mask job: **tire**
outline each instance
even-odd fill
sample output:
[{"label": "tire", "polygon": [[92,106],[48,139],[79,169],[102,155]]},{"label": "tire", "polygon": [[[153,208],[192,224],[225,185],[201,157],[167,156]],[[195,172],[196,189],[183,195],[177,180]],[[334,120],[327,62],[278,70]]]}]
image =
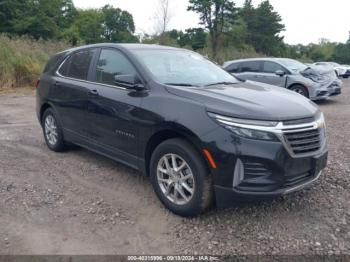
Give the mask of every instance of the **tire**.
[{"label": "tire", "polygon": [[58,120],[56,115],[52,109],[48,108],[44,113],[42,119],[42,127],[45,140],[46,143],[49,149],[56,152],[61,152],[65,150],[66,149],[66,145],[63,137],[63,133],[62,128]]},{"label": "tire", "polygon": [[309,98],[309,95],[307,90],[304,86],[300,85],[295,85],[291,87],[290,90],[298,93],[304,96],[305,97]]},{"label": "tire", "polygon": [[[155,192],[164,206],[174,213],[184,217],[191,217],[196,216],[205,211],[211,206],[213,197],[213,188],[212,181],[207,168],[203,160],[190,143],[178,138],[168,140],[160,144],[152,154],[150,166],[150,177]],[[183,168],[177,173],[173,171],[174,158],[176,165]],[[168,174],[169,170],[173,169],[172,179]],[[166,158],[170,169],[166,170]],[[170,188],[168,196],[165,192]],[[164,174],[159,168],[166,172]],[[164,182],[166,177],[168,182]],[[187,186],[183,186],[185,182]],[[188,191],[189,188],[192,192]],[[158,179],[164,179],[161,181]]]}]

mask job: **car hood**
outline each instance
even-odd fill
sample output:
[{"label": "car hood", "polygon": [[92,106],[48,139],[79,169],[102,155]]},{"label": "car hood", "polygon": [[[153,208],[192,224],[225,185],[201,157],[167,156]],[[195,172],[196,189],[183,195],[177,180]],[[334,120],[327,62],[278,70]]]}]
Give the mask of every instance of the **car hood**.
[{"label": "car hood", "polygon": [[318,109],[316,105],[306,98],[294,92],[278,87],[251,81],[247,81],[241,83],[229,85],[222,85],[206,87],[166,87],[170,93],[193,100],[203,104],[209,111],[228,116],[251,119],[262,120],[272,120],[276,121],[306,118],[314,116]]},{"label": "car hood", "polygon": [[316,73],[323,75],[328,75],[330,77],[336,77],[335,71],[334,68],[327,66],[312,66],[309,68],[310,69],[305,71],[314,71]]}]

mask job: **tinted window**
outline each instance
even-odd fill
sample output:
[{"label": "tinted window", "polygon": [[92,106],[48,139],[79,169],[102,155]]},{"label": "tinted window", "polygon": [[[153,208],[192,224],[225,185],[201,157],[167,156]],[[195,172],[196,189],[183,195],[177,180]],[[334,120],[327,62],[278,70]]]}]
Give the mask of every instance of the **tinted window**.
[{"label": "tinted window", "polygon": [[279,70],[284,71],[285,71],[283,67],[276,63],[275,62],[265,61],[264,64],[263,68],[263,72],[268,73],[274,73]]},{"label": "tinted window", "polygon": [[67,76],[68,69],[70,64],[71,59],[69,58],[60,66],[62,67],[60,67],[58,72],[63,76]]},{"label": "tinted window", "polygon": [[261,63],[260,61],[250,61],[246,62],[242,62],[241,64],[241,67],[240,72],[259,72],[261,71],[260,67]]},{"label": "tinted window", "polygon": [[89,70],[92,59],[94,54],[94,50],[85,50],[87,51],[82,51],[74,54],[66,60],[64,64],[60,68],[59,72],[61,75],[77,79],[86,80],[87,80]]},{"label": "tinted window", "polygon": [[234,63],[232,64],[228,67],[227,71],[231,73],[238,73],[239,71],[239,63]]},{"label": "tinted window", "polygon": [[58,67],[59,63],[61,63],[63,59],[64,55],[64,53],[59,53],[61,54],[57,54],[51,57],[46,65],[44,71],[42,72],[46,73],[50,72]]},{"label": "tinted window", "polygon": [[102,50],[97,64],[96,73],[96,78],[97,82],[106,84],[115,85],[115,77],[119,75],[136,75],[136,71],[133,66],[125,56],[121,52],[114,50],[106,49]]}]

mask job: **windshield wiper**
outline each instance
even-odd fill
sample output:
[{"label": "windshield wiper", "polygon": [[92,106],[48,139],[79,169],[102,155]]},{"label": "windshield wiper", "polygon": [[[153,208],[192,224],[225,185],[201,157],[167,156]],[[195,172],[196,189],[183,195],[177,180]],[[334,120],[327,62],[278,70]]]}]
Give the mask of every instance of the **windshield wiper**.
[{"label": "windshield wiper", "polygon": [[183,86],[192,87],[197,86],[192,84],[186,83],[165,83],[165,85],[179,86]]},{"label": "windshield wiper", "polygon": [[221,81],[223,82],[218,82],[205,85],[205,87],[217,85],[229,85],[236,84],[236,82],[229,82]]}]

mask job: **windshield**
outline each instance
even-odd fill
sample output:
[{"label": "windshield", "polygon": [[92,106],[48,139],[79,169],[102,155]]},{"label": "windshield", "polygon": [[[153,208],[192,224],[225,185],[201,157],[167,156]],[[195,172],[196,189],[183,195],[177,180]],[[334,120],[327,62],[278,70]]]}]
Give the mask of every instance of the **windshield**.
[{"label": "windshield", "polygon": [[223,84],[237,83],[238,80],[218,66],[196,53],[190,51],[180,50],[156,50],[154,49],[150,50],[141,49],[132,51],[151,72],[157,82],[170,85],[193,86],[204,86],[218,83]]},{"label": "windshield", "polygon": [[278,61],[288,69],[295,72],[299,72],[303,71],[308,68],[308,66],[298,61],[291,59],[279,59]]},{"label": "windshield", "polygon": [[339,67],[340,65],[337,63],[333,62],[329,62],[329,64],[335,67]]}]

